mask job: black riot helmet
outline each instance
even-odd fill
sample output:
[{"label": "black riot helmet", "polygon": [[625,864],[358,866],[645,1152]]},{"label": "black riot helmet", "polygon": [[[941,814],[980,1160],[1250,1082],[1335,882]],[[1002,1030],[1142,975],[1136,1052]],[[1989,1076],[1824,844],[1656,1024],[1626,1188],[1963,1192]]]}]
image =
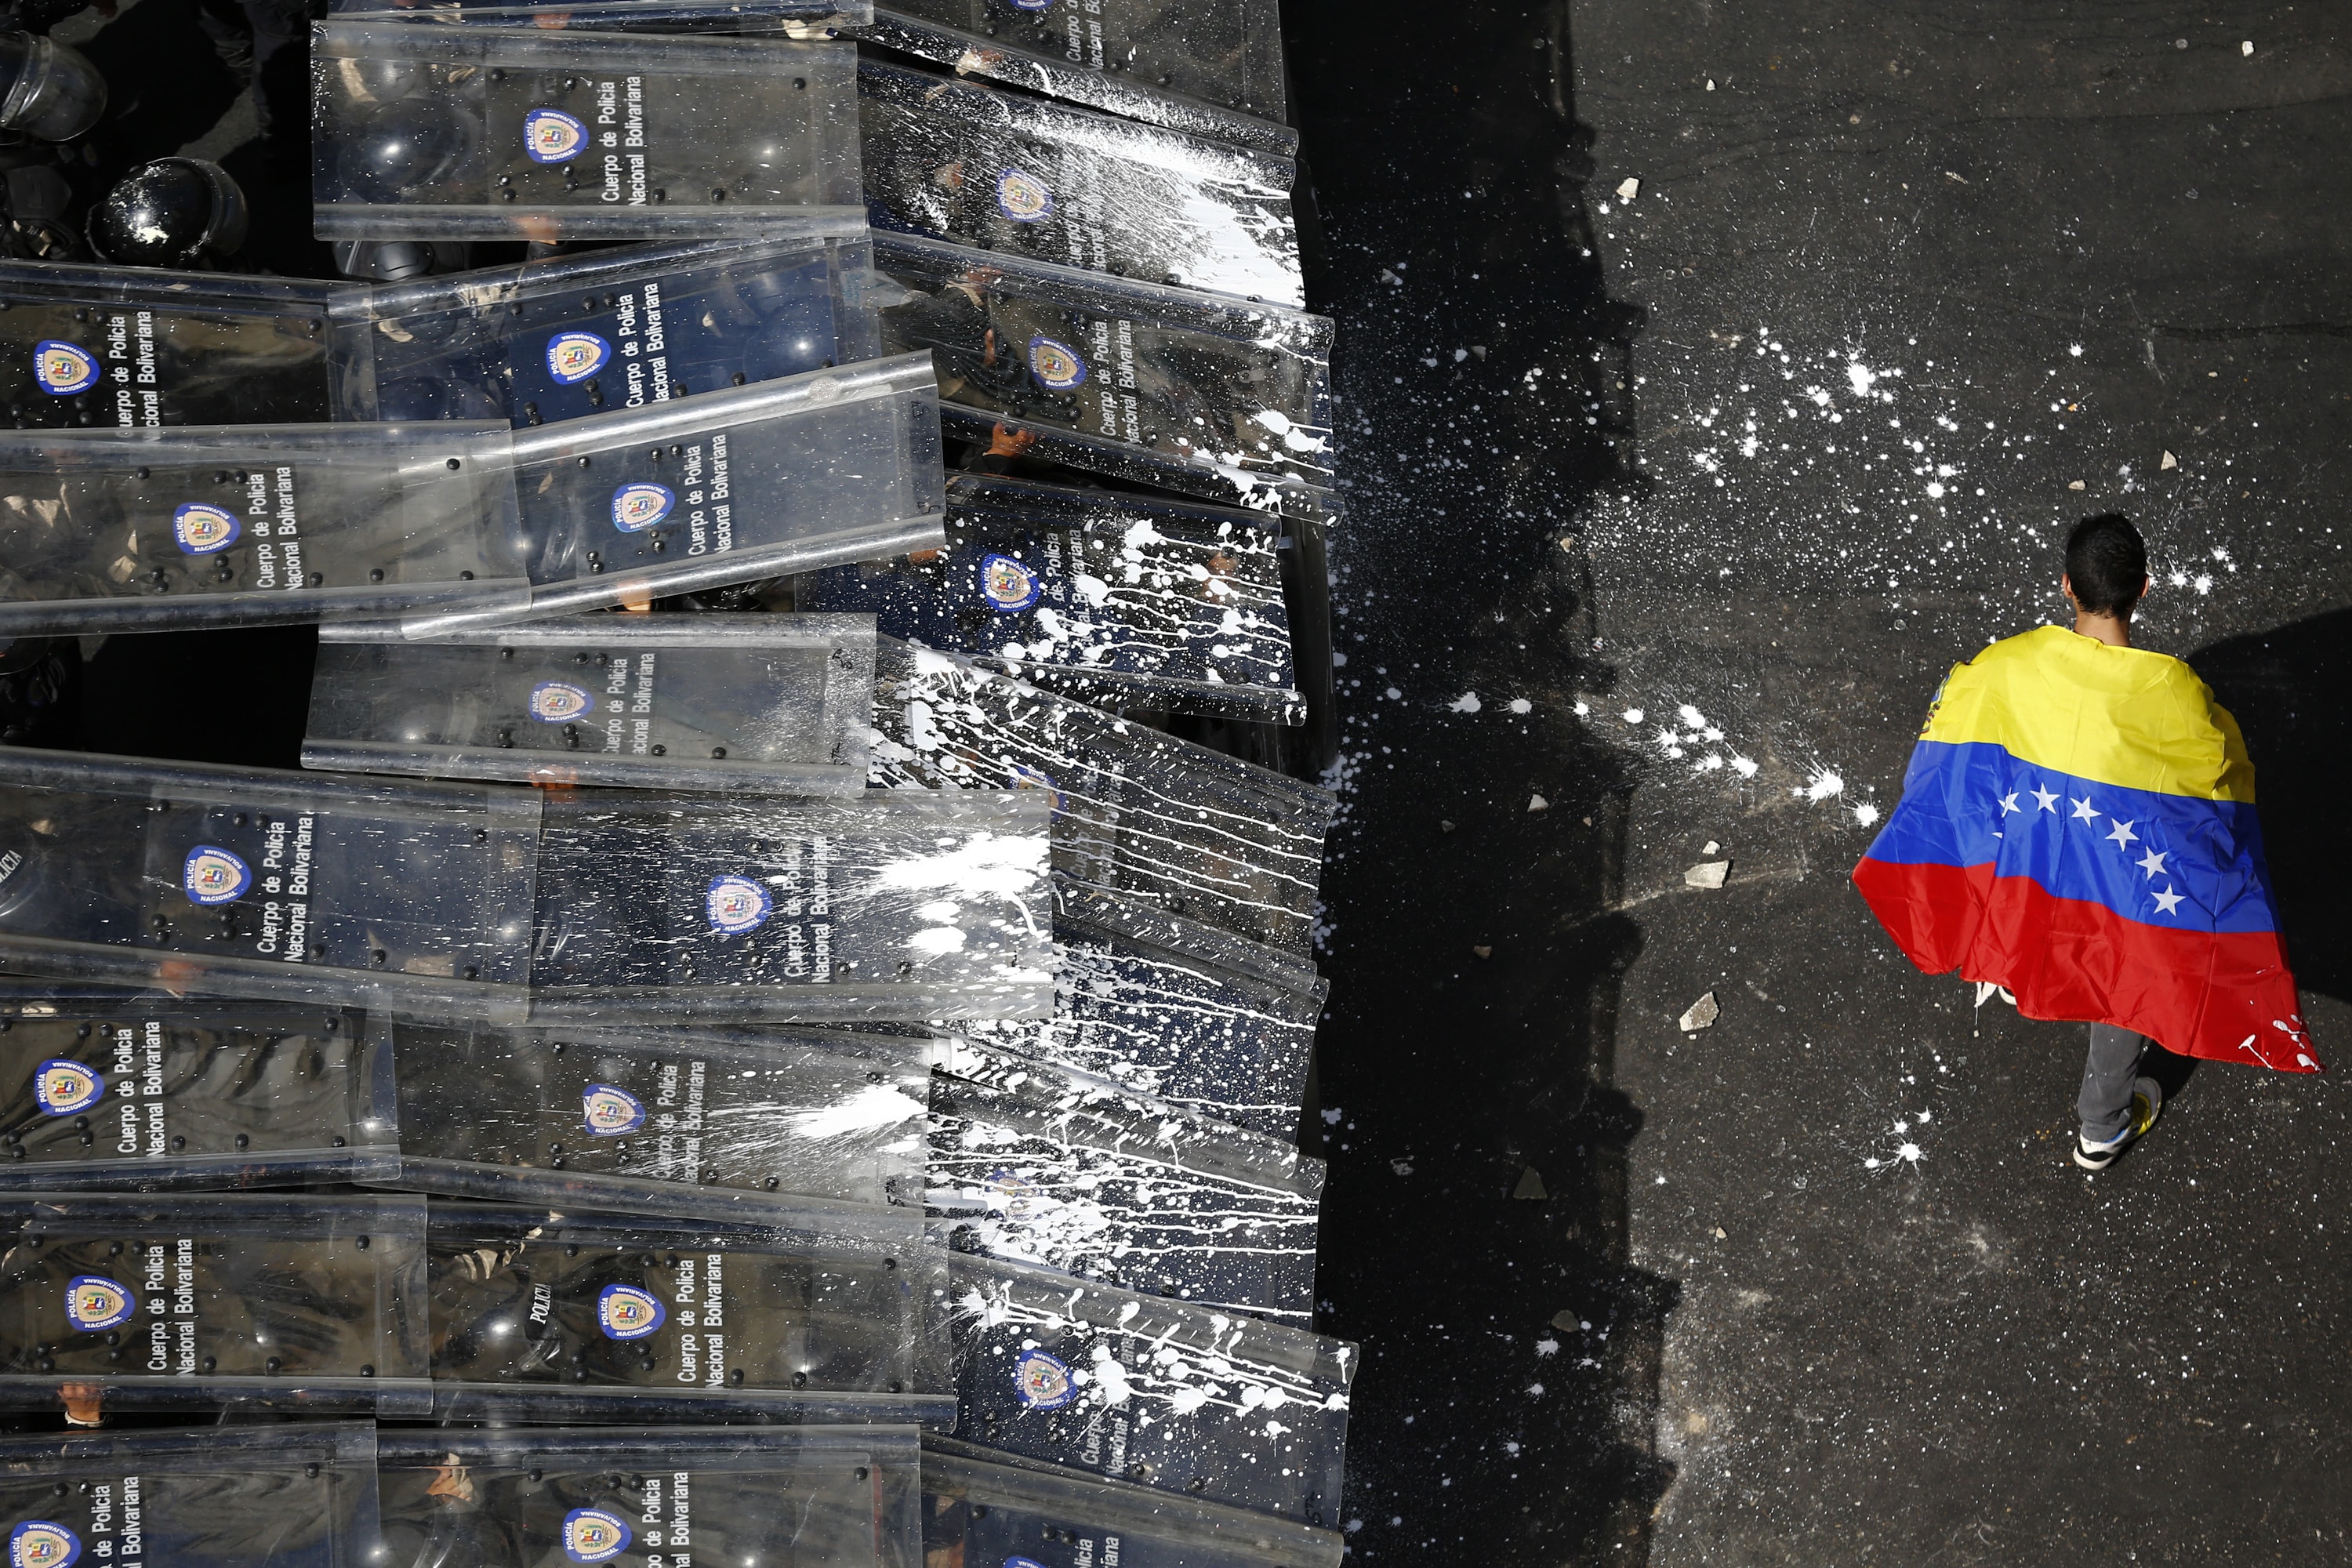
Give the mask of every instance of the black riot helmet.
[{"label": "black riot helmet", "polygon": [[421,240],[356,240],[337,242],[331,247],[336,268],[343,277],[370,281],[400,282],[425,276],[463,270],[467,265],[470,248],[465,242]]},{"label": "black riot helmet", "polygon": [[84,134],[96,124],[108,103],[107,83],[94,66],[76,50],[43,37],[14,31],[0,33],[0,130],[42,141],[65,142]]},{"label": "black riot helmet", "polygon": [[201,270],[223,265],[243,247],[250,221],[242,188],[220,165],[200,159],[165,158],[134,168],[112,187],[90,213],[85,236],[100,259],[121,265]]}]

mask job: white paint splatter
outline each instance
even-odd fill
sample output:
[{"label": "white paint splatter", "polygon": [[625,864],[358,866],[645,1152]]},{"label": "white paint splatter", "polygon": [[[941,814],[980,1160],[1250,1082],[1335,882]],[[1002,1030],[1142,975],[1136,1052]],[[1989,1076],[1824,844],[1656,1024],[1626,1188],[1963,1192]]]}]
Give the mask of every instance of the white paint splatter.
[{"label": "white paint splatter", "polygon": [[892,1084],[865,1086],[837,1105],[789,1113],[781,1120],[794,1137],[820,1141],[873,1132],[926,1115],[925,1103]]},{"label": "white paint splatter", "polygon": [[1477,694],[1474,691],[1466,691],[1451,703],[1450,710],[1459,713],[1473,714],[1481,711],[1483,704]]}]

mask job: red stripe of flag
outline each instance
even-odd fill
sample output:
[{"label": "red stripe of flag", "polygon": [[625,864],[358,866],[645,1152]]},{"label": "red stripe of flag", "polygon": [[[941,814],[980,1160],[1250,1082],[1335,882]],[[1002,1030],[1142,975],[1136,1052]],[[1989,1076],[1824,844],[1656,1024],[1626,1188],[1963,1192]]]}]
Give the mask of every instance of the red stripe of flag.
[{"label": "red stripe of flag", "polygon": [[2042,1020],[2103,1022],[2145,1035],[2169,1049],[2194,1057],[2254,1062],[2283,1071],[2317,1071],[2282,943],[2274,931],[2209,933],[2164,929],[2125,919],[2096,901],[2054,898],[2028,877],[1996,877],[1993,865],[1891,864],[1864,858],[1853,873],[1855,884],[1890,935],[1922,971],[2000,984],[2014,994],[2021,1014]]}]

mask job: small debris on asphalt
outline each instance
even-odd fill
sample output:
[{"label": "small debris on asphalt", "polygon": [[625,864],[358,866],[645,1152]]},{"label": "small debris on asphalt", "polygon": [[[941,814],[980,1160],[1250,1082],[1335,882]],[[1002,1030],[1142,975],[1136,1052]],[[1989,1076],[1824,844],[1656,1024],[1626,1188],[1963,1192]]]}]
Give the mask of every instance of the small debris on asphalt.
[{"label": "small debris on asphalt", "polygon": [[1548,1201],[1549,1194],[1540,1173],[1532,1166],[1525,1166],[1512,1194],[1514,1200],[1525,1200]]},{"label": "small debris on asphalt", "polygon": [[1474,955],[1481,960],[1490,958],[1493,949],[1488,945],[1474,945],[1471,950]]},{"label": "small debris on asphalt", "polygon": [[2173,453],[2167,449],[2162,451],[2159,467],[2161,470],[2168,471],[2178,468],[2178,460]]},{"label": "small debris on asphalt", "polygon": [[1691,1005],[1678,1019],[1680,1029],[1687,1034],[1710,1026],[1720,1016],[1720,1008],[1714,992],[1709,991]]},{"label": "small debris on asphalt", "polygon": [[1628,177],[1616,187],[1616,195],[1622,200],[1631,201],[1638,195],[1641,186],[1641,182],[1638,177]]},{"label": "small debris on asphalt", "polygon": [[1442,832],[1450,833],[1456,831],[1457,825],[1449,819],[1441,819],[1440,826]]},{"label": "small debris on asphalt", "polygon": [[1693,889],[1719,889],[1725,886],[1730,864],[1729,860],[1716,860],[1696,864],[1686,869],[1684,879],[1685,885]]},{"label": "small debris on asphalt", "polygon": [[1549,805],[1549,801],[1539,794],[1532,794],[1527,810],[1530,813],[1538,813],[1547,810]]}]

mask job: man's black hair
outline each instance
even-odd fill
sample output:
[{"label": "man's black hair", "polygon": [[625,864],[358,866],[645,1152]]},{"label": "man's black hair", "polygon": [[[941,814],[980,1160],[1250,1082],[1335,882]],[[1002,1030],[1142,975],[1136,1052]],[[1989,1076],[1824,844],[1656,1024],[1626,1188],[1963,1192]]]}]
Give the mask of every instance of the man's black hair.
[{"label": "man's black hair", "polygon": [[2145,545],[2138,530],[2121,513],[2111,513],[2090,517],[2077,523],[2069,533],[2065,548],[2065,571],[2079,606],[2086,612],[2123,617],[2130,616],[2140,596],[2147,573]]}]

